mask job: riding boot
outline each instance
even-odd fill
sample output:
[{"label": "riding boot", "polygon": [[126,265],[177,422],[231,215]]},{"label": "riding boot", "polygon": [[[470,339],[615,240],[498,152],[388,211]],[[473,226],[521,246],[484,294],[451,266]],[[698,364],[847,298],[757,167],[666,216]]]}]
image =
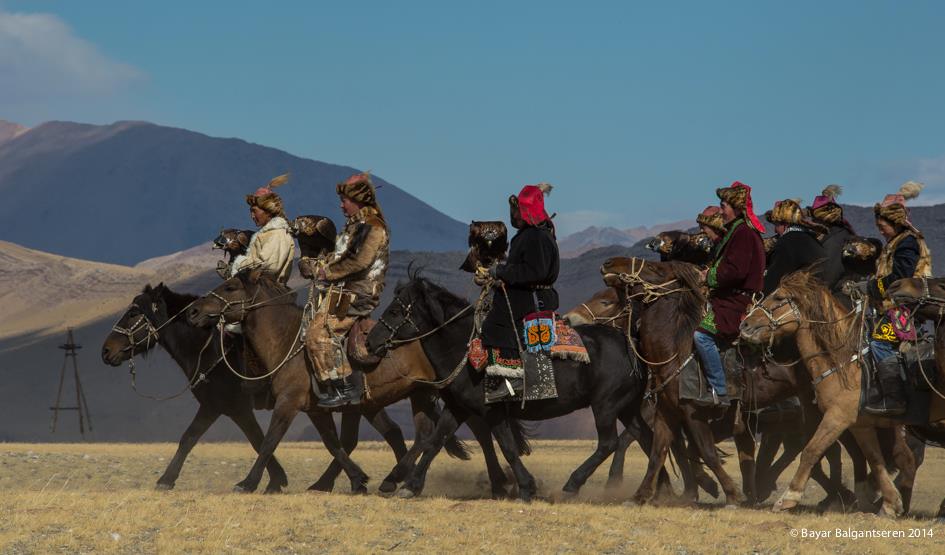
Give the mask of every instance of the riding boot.
[{"label": "riding boot", "polygon": [[864,411],[870,414],[881,416],[898,416],[906,413],[906,399],[904,385],[900,377],[900,364],[897,356],[890,356],[876,364],[876,376],[882,392],[882,402],[877,405],[863,407]]},{"label": "riding boot", "polygon": [[355,404],[360,402],[360,398],[354,398],[356,388],[351,383],[349,377],[331,380],[331,392],[328,398],[319,401],[317,405],[321,408],[336,408],[350,404]]}]

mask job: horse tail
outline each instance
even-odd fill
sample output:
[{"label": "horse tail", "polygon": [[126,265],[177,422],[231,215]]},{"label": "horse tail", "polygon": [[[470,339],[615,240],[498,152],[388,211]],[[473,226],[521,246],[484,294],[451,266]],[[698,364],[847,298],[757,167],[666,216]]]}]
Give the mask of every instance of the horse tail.
[{"label": "horse tail", "polygon": [[445,442],[444,449],[448,455],[459,460],[469,460],[471,457],[470,452],[465,443],[454,434]]},{"label": "horse tail", "polygon": [[521,456],[531,455],[532,451],[529,440],[535,436],[535,432],[533,427],[526,424],[522,420],[510,418],[508,424],[516,444],[518,454]]}]

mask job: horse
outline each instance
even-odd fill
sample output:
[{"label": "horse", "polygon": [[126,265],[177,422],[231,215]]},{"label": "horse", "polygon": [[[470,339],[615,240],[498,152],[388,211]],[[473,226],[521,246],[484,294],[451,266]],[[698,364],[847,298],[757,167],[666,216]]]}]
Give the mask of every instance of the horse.
[{"label": "horse", "polygon": [[813,466],[827,448],[836,441],[843,431],[849,429],[866,458],[883,498],[880,514],[887,516],[897,516],[903,513],[913,484],[915,461],[909,449],[895,451],[897,467],[908,476],[901,485],[908,493],[903,496],[890,479],[876,428],[893,428],[898,425],[895,421],[859,413],[861,373],[859,359],[862,355],[863,309],[861,301],[850,311],[808,271],[798,271],[783,278],[777,290],[760,302],[752,306],[740,327],[740,338],[747,342],[761,344],[793,338],[810,376],[823,417],[814,435],[805,447],[797,470],[787,489],[773,506],[774,511],[788,510],[798,505]]},{"label": "horse", "polygon": [[[317,406],[310,380],[310,372],[299,337],[302,331],[303,309],[295,305],[294,294],[261,272],[240,272],[194,303],[187,312],[188,320],[196,326],[209,327],[218,317],[221,323],[241,322],[244,338],[262,360],[272,378],[272,391],[276,399],[272,418],[257,459],[246,478],[235,486],[236,491],[253,491],[257,487],[262,471],[294,417],[304,411],[313,422],[327,448],[351,480],[353,492],[362,493],[366,491],[367,476],[351,459],[339,443],[330,412]],[[364,371],[368,396],[358,407],[362,414],[372,415],[392,403],[409,397],[416,412],[431,412],[433,400],[429,383],[434,373],[418,344],[407,347],[398,356],[387,358],[374,368],[361,366],[357,359],[351,358],[352,365]],[[494,497],[505,496],[506,477],[498,463],[488,430],[476,420],[468,423],[483,450]],[[511,429],[520,450],[527,450],[527,441],[517,421]],[[416,444],[397,460],[409,466],[419,452]],[[453,445],[448,450],[460,458],[467,457],[452,434],[447,440]],[[380,492],[392,493],[398,485],[389,475],[381,484]],[[427,431],[418,428],[418,438]]]},{"label": "horse", "polygon": [[[242,389],[239,378],[223,368],[220,343],[209,331],[195,328],[178,316],[196,297],[174,293],[162,283],[155,287],[146,286],[116,323],[104,341],[101,356],[104,363],[116,367],[139,354],[143,354],[158,345],[164,348],[181,368],[189,384],[181,393],[189,391],[199,403],[197,412],[179,440],[178,449],[156,484],[156,489],[173,490],[187,456],[202,436],[221,415],[226,415],[237,425],[258,453],[263,439],[263,433],[254,415],[252,395]],[[265,490],[268,494],[279,492],[288,484],[285,472],[274,456],[268,465],[270,480]]]},{"label": "horse", "polygon": [[[769,497],[777,487],[777,479],[803,449],[806,438],[793,421],[765,424],[759,422],[760,416],[743,408],[743,418],[748,429],[763,434],[755,463],[756,484],[753,492],[743,487],[743,493],[760,503]],[[608,287],[597,292],[590,298],[562,315],[562,319],[573,326],[597,324],[614,326],[625,331],[628,324],[627,312],[615,288]],[[685,452],[686,447],[682,434],[676,434],[670,447],[678,463],[683,480],[683,498],[693,501],[697,499],[696,484],[714,497],[718,497],[718,487],[713,479],[706,473],[701,464],[689,465],[689,457]],[[840,477],[840,451],[832,448],[828,453],[831,471],[829,479],[819,467],[815,469],[814,478],[828,494],[818,505],[824,508],[837,499],[844,506],[852,504],[853,493],[844,487]],[[616,480],[615,474],[623,470],[623,454],[636,438],[629,429],[621,433],[611,469],[611,482]],[[795,381],[785,368],[776,365],[770,371],[767,367],[748,371],[778,380],[788,386]],[[749,393],[756,404],[762,399],[771,398],[770,393],[753,391],[763,385],[763,380],[751,379]],[[730,431],[715,430],[717,442],[730,437]],[[783,441],[785,451],[775,460],[775,456]],[[778,441],[769,441],[773,435]],[[750,463],[746,463],[746,469],[750,470]],[[653,420],[647,415],[647,422]],[[648,405],[644,405],[643,410],[647,410]],[[765,408],[757,405],[753,408]]]},{"label": "horse", "polygon": [[[654,494],[654,472],[664,463],[665,450],[681,427],[697,448],[697,452],[716,475],[726,493],[726,503],[742,502],[744,498],[735,491],[733,482],[721,466],[713,443],[717,439],[733,436],[738,449],[744,494],[749,502],[759,502],[767,497],[776,486],[776,477],[795,456],[787,451],[756,486],[752,425],[734,428],[736,405],[729,409],[724,418],[708,425],[706,410],[680,401],[677,387],[669,387],[679,375],[681,363],[693,355],[692,334],[701,320],[705,302],[696,266],[681,262],[660,263],[619,257],[606,260],[601,270],[605,283],[617,288],[626,303],[634,303],[639,317],[630,324],[636,328],[642,355],[657,362],[650,362],[652,394],[657,406],[657,418],[654,422],[654,445],[647,474],[634,497],[638,503],[647,503]],[[804,387],[797,371],[782,365],[761,365],[751,353],[743,353],[747,367],[760,369],[745,372],[744,406],[753,409],[766,407],[796,395],[801,395],[807,425],[817,424],[810,416],[811,390]],[[847,504],[853,495],[841,485],[838,465],[831,465],[832,477],[828,479],[817,466],[814,477],[829,494],[820,505],[825,506],[835,499]]]},{"label": "horse", "polygon": [[[367,346],[370,351],[387,356],[397,352],[395,346],[403,342],[419,339],[443,386],[441,396],[445,405],[444,413],[433,436],[424,439],[423,455],[400,491],[402,497],[416,496],[422,491],[428,467],[441,447],[443,439],[460,423],[471,415],[480,415],[491,425],[493,433],[517,480],[520,498],[529,502],[536,493],[535,481],[520,459],[508,428],[509,419],[542,420],[558,417],[589,406],[593,411],[598,438],[596,450],[571,475],[563,488],[565,496],[575,495],[594,471],[617,447],[616,423],[619,418],[626,426],[639,425],[642,445],[649,446],[649,428],[639,424],[639,408],[646,379],[638,363],[628,350],[624,335],[617,329],[604,326],[581,326],[576,329],[589,353],[591,362],[585,364],[571,360],[554,360],[553,364],[558,397],[522,402],[516,401],[486,404],[484,387],[485,375],[467,363],[467,350],[479,309],[444,288],[430,281],[415,271],[409,277],[409,281],[396,287],[393,300],[387,308],[368,337]],[[665,470],[660,476],[668,482]]]}]

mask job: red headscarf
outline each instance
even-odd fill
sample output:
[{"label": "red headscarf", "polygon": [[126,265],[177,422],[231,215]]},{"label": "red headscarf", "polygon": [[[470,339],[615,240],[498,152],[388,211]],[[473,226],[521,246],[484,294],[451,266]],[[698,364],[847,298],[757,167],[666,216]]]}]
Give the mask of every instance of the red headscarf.
[{"label": "red headscarf", "polygon": [[744,214],[750,226],[760,233],[765,233],[765,227],[753,211],[753,203],[751,193],[751,187],[739,181],[734,181],[730,187],[733,188],[742,188],[746,190],[745,201]]},{"label": "red headscarf", "polygon": [[550,192],[551,186],[547,184],[544,183],[536,185],[528,185],[524,186],[518,196],[518,206],[522,218],[528,225],[537,225],[550,219],[544,207],[544,196]]}]

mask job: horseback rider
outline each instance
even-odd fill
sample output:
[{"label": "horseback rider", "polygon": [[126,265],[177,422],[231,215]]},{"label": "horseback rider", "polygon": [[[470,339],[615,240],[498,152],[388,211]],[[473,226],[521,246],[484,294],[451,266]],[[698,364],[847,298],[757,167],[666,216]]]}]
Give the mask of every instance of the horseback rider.
[{"label": "horseback rider", "polygon": [[701,361],[703,370],[712,389],[713,406],[727,406],[729,402],[726,387],[726,379],[718,343],[727,344],[738,337],[739,325],[744,317],[754,294],[762,290],[765,258],[761,236],[765,229],[754,213],[750,186],[737,181],[730,186],[717,189],[716,193],[720,200],[721,213],[725,224],[725,233],[718,246],[715,260],[703,274],[705,282],[709,289],[709,304],[707,313],[694,334],[694,345]]},{"label": "horseback rider", "polygon": [[492,302],[492,307],[482,324],[482,344],[490,354],[486,374],[516,380],[511,387],[520,386],[524,373],[519,348],[523,334],[523,317],[532,312],[557,310],[559,303],[558,295],[553,286],[558,276],[560,260],[554,225],[544,206],[544,197],[550,193],[552,186],[546,183],[524,186],[518,195],[509,196],[511,225],[518,230],[510,243],[508,256],[504,263],[487,268],[477,267],[477,277],[481,280],[490,278],[501,282],[504,286],[496,288]]},{"label": "horseback rider", "polygon": [[810,208],[810,213],[814,221],[826,227],[826,232],[821,234],[820,241],[824,251],[825,259],[821,266],[821,278],[827,287],[833,291],[839,291],[845,271],[842,257],[842,253],[845,243],[856,236],[852,227],[844,217],[842,208],[836,201],[843,189],[838,185],[828,185],[814,201]]},{"label": "horseback rider", "polygon": [[[910,181],[901,186],[896,194],[886,195],[883,201],[873,206],[877,228],[887,241],[877,261],[875,278],[868,280],[867,291],[873,301],[880,306],[886,299],[886,291],[891,284],[900,279],[916,277],[930,277],[932,273],[931,256],[922,233],[912,224],[905,204],[907,200],[917,197],[924,185]],[[904,414],[906,407],[906,398],[897,353],[901,341],[915,331],[904,307],[894,307],[882,314],[875,326],[871,336],[870,347],[876,366],[877,379],[882,397],[871,397],[864,408],[866,412],[877,415],[892,416]]]},{"label": "horseback rider", "polygon": [[259,269],[273,276],[275,280],[282,284],[286,284],[291,274],[295,245],[285,216],[282,198],[272,190],[286,183],[290,174],[284,174],[273,179],[265,186],[246,196],[246,201],[250,208],[250,215],[258,229],[251,237],[246,255],[236,257],[230,266],[231,277],[242,270]]},{"label": "horseback rider", "polygon": [[820,265],[826,256],[822,245],[817,239],[817,233],[827,233],[825,227],[807,218],[804,213],[799,201],[792,199],[787,199],[776,202],[772,210],[766,212],[766,219],[774,225],[778,239],[767,258],[767,266],[764,276],[763,294],[768,295],[777,289],[782,278],[791,273],[815,265],[815,275],[822,277]]},{"label": "horseback rider", "polygon": [[696,221],[701,231],[706,234],[713,243],[717,245],[724,236],[726,231],[725,222],[721,207],[712,205],[705,208],[701,213],[697,215]]},{"label": "horseback rider", "polygon": [[335,251],[325,259],[305,259],[299,265],[308,265],[303,274],[311,275],[327,287],[324,296],[305,336],[305,346],[320,383],[329,391],[319,399],[318,406],[328,408],[360,403],[363,384],[361,373],[355,376],[345,353],[346,341],[350,331],[359,321],[369,316],[379,303],[389,260],[389,229],[377,200],[375,188],[368,173],[357,173],[336,186],[341,209],[346,218],[345,227],[337,238]]}]

